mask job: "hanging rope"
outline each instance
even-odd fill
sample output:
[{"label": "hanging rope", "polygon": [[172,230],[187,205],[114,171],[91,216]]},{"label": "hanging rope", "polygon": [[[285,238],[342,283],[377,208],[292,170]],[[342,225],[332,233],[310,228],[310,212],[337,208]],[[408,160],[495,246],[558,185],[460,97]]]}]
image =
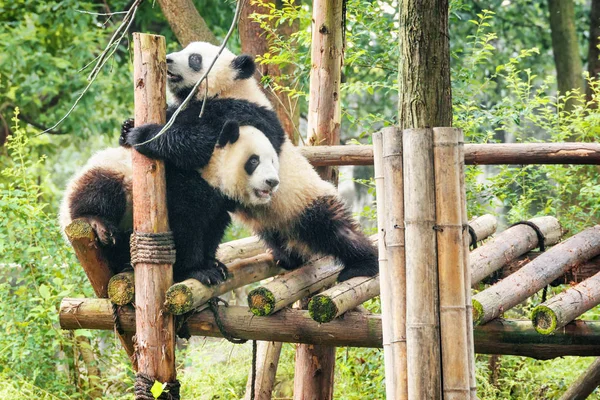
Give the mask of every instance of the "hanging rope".
[{"label": "hanging rope", "polygon": [[123,335],[125,333],[120,322],[118,311],[119,311],[119,306],[113,303],[112,306],[112,313],[113,321],[115,329],[119,335]]},{"label": "hanging rope", "polygon": [[478,246],[478,238],[476,233],[474,229],[468,224],[466,226],[470,236],[471,237],[470,246],[473,250],[477,248]]},{"label": "hanging rope", "polygon": [[134,232],[131,236],[130,246],[131,256],[131,264],[134,265],[139,263],[154,264],[175,264],[175,246],[172,232],[150,233]]}]

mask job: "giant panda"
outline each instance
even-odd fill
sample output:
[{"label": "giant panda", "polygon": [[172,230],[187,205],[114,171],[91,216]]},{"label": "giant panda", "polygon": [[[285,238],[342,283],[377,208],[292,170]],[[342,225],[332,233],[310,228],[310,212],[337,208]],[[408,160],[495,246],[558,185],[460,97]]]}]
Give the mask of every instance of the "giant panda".
[{"label": "giant panda", "polygon": [[[255,64],[252,58],[245,55],[237,56],[225,49],[219,57],[209,75],[207,89],[203,86],[196,97],[178,117],[169,134],[137,149],[145,154],[160,158],[162,147],[168,148],[175,156],[166,160],[167,197],[170,225],[173,232],[177,251],[174,275],[176,281],[195,278],[208,285],[222,282],[227,276],[226,267],[215,258],[216,249],[230,220],[231,201],[206,183],[181,154],[193,153],[194,167],[208,163],[224,123],[230,119],[236,120],[247,130],[246,124],[265,131],[267,137],[273,138],[270,149],[279,149],[285,135],[271,106],[254,79]],[[60,224],[63,230],[75,219],[82,218],[88,221],[97,234],[100,249],[115,274],[129,266],[129,236],[132,230],[131,162],[130,145],[123,134],[120,142],[123,147],[106,149],[93,156],[79,173],[68,184],[63,197],[60,214]],[[180,84],[196,78],[216,56],[218,48],[210,44],[197,42],[191,44],[182,51],[169,54],[167,59],[169,104],[167,119],[190,92],[191,86]],[[264,164],[256,168],[253,193],[269,193],[276,189],[278,182],[277,173]],[[140,140],[155,133],[161,126],[148,124],[137,128],[132,127],[131,121],[125,121],[122,130],[128,137]],[[193,149],[186,149],[184,143],[168,140],[179,133],[193,138]],[[208,94],[203,117],[198,119],[204,94]]]},{"label": "giant panda", "polygon": [[[322,179],[280,129],[273,130],[252,120],[252,134],[248,134],[242,125],[251,123],[233,111],[235,107],[219,110],[219,100],[206,103],[204,114],[213,117],[230,111],[231,120],[224,124],[216,148],[208,162],[204,157],[198,157],[193,150],[205,138],[196,119],[192,119],[187,129],[171,129],[152,141],[146,142],[157,134],[162,126],[156,125],[143,126],[126,133],[123,141],[147,156],[164,159],[181,167],[199,170],[206,181],[235,203],[234,213],[244,223],[253,229],[264,241],[281,267],[288,269],[293,269],[304,263],[314,254],[331,255],[340,260],[345,267],[338,277],[341,282],[356,276],[372,276],[378,272],[377,250],[361,231],[338,195],[335,187]],[[247,190],[253,179],[251,159],[246,156],[254,152],[259,139],[267,146],[272,147],[279,159],[279,189],[275,191],[268,189],[253,193]],[[204,72],[200,63],[188,61],[192,51],[197,52],[199,61],[209,58],[203,51],[208,47],[187,47],[175,57],[167,58],[171,81],[175,79],[177,91],[187,93]],[[254,161],[255,165],[261,165],[263,161],[257,153]],[[198,115],[196,110],[189,115],[193,118]]]}]

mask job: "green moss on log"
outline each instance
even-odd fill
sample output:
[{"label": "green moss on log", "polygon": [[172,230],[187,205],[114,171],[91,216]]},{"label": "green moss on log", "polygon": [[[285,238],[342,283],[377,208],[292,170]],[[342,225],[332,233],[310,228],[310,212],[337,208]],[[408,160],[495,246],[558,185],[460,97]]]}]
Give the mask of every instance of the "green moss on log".
[{"label": "green moss on log", "polygon": [[557,323],[557,317],[555,312],[550,308],[544,305],[539,305],[533,309],[531,316],[532,322],[534,327],[538,333],[545,335],[551,334],[556,329]]},{"label": "green moss on log", "polygon": [[179,283],[173,285],[168,289],[166,293],[165,306],[168,310],[170,312],[175,315],[179,315],[183,314],[192,310],[193,306],[193,295],[192,291],[189,287],[184,284]]},{"label": "green moss on log", "polygon": [[134,301],[135,293],[135,286],[133,277],[134,277],[133,273],[125,273],[121,274],[117,274],[111,278],[108,284],[108,296],[112,303],[119,305],[125,305]]},{"label": "green moss on log", "polygon": [[76,239],[83,238],[87,238],[94,239],[94,234],[90,224],[85,221],[80,219],[76,219],[64,229],[66,234],[71,240]]},{"label": "green moss on log", "polygon": [[329,296],[317,295],[312,298],[308,305],[309,316],[310,315],[312,319],[318,322],[323,323],[329,322],[335,318],[338,312],[338,309],[336,305]]},{"label": "green moss on log", "polygon": [[472,300],[473,310],[473,322],[475,326],[479,325],[483,318],[484,314],[483,306],[480,302],[473,298]]},{"label": "green moss on log", "polygon": [[259,287],[248,294],[248,303],[251,310],[254,315],[259,316],[265,316],[269,315],[273,312],[276,302],[275,297],[272,292],[267,289],[263,287]]}]

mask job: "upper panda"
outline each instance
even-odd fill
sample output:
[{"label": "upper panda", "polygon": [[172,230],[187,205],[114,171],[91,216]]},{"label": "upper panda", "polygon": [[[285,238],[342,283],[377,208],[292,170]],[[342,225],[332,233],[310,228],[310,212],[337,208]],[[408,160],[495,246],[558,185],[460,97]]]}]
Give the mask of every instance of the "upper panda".
[{"label": "upper panda", "polygon": [[[194,166],[208,164],[223,126],[227,120],[234,119],[242,125],[253,126],[268,133],[274,150],[280,148],[285,134],[268,101],[253,78],[255,66],[251,57],[244,55],[237,57],[227,50],[223,50],[209,76],[207,89],[204,85],[186,110],[179,115],[169,133],[137,149],[148,156],[158,157],[167,149],[173,157],[167,159],[166,166],[168,212],[177,250],[174,277],[177,282],[192,277],[206,284],[217,284],[226,278],[227,272],[224,265],[215,259],[216,249],[230,220],[227,210],[231,209],[232,202],[212,187],[192,168],[187,158],[179,155],[193,154]],[[82,218],[88,221],[96,232],[102,252],[114,272],[119,272],[129,264],[129,235],[132,229],[131,163],[129,139],[141,141],[157,133],[161,126],[148,125],[132,128],[131,123],[125,122],[120,141],[124,147],[106,149],[93,156],[79,173],[75,175],[66,188],[61,206],[60,223],[63,230],[75,219]],[[192,43],[182,51],[168,55],[168,82],[169,100],[168,117],[183,100],[218,51],[218,47],[205,43]],[[261,176],[263,181],[257,181],[253,193],[270,193],[276,189],[278,182],[277,171],[266,169],[267,163],[257,168],[257,176]],[[208,93],[203,117],[198,119],[203,98]],[[193,138],[192,143],[179,140],[186,137]]]},{"label": "upper panda", "polygon": [[[236,204],[235,214],[261,236],[281,266],[289,270],[304,263],[314,254],[333,255],[346,266],[339,276],[342,281],[355,276],[371,276],[378,272],[377,250],[361,231],[338,195],[335,187],[321,178],[280,129],[271,129],[270,122],[263,124],[254,119],[250,121],[239,115],[245,101],[220,107],[231,100],[220,100],[217,94],[215,100],[206,103],[203,118],[197,119],[202,105],[201,101],[193,102],[178,118],[185,114],[175,129],[170,129],[149,143],[144,142],[157,134],[162,126],[150,125],[137,128],[123,140],[148,156],[167,160],[183,168],[200,170],[204,179]],[[204,61],[214,55],[206,53],[206,44],[193,44],[175,57],[168,56],[169,86],[181,95],[187,94],[204,72]],[[278,156],[279,183],[277,192],[267,189],[253,193],[250,189],[255,179],[245,162],[247,155],[256,152],[258,142],[271,147]],[[220,124],[223,128],[218,136],[210,139],[219,145],[209,160],[203,157],[208,151],[199,156],[193,150],[206,141],[207,135],[214,135],[215,131],[206,127]],[[261,95],[253,106],[268,114]],[[218,82],[211,86],[210,76],[208,82],[209,92],[223,86]],[[244,124],[256,127],[252,135],[245,133]],[[213,118],[225,123],[205,125],[206,121]],[[232,75],[220,82],[235,82],[237,75]],[[231,65],[243,66],[244,62],[232,60]],[[256,153],[255,163],[265,162]],[[240,97],[245,91],[238,87],[236,92]],[[230,62],[218,59],[215,65]],[[203,87],[199,87],[198,96],[203,96]]]}]

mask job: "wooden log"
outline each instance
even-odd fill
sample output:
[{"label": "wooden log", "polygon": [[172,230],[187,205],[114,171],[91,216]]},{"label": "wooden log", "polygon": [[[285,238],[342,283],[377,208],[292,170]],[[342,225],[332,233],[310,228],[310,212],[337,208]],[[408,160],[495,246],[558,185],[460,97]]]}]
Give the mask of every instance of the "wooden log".
[{"label": "wooden log", "polygon": [[408,378],[408,398],[430,399],[441,398],[441,382],[438,279],[435,221],[436,216],[433,162],[433,129],[404,129],[403,135],[404,199],[406,279],[406,335]]},{"label": "wooden log", "polygon": [[[286,308],[273,315],[261,317],[253,315],[247,307],[233,306],[226,307],[221,306],[217,309],[224,328],[234,336],[244,339],[339,346],[382,348],[382,331],[380,315],[349,311],[343,319],[337,319],[327,324],[320,324],[309,317],[308,311]],[[539,335],[528,320],[507,320],[497,319],[483,326],[475,327],[475,347],[478,354],[500,354],[524,356],[545,360],[565,356],[600,356],[600,322],[577,320],[556,331],[553,335]],[[61,329],[94,329],[113,330],[112,305],[108,299],[64,298],[61,303],[59,315]],[[210,310],[205,310],[191,316],[186,322],[192,335],[222,337]],[[135,313],[132,307],[122,307],[119,311],[119,317],[126,332],[133,332],[135,328]]]},{"label": "wooden log", "polygon": [[[255,393],[254,400],[272,400],[272,393],[275,383],[276,374],[283,342],[263,341],[257,341],[257,352],[256,357],[257,361],[256,368]],[[244,400],[251,400],[252,377],[249,373]]]},{"label": "wooden log", "polygon": [[[81,219],[76,219],[65,228],[65,233],[71,244],[79,261],[83,268],[97,297],[105,299],[108,295],[108,287],[109,281],[113,274],[106,260],[100,251],[95,233],[89,223]],[[128,356],[132,364],[134,370],[137,370],[137,361],[135,357],[135,352],[132,335],[127,333],[123,334],[116,333]]]},{"label": "wooden log", "polygon": [[501,315],[501,313],[515,306],[547,285],[574,266],[600,254],[600,225],[596,225],[581,232],[547,251],[512,275],[483,291],[473,296],[474,315],[473,319],[476,324],[483,324]]},{"label": "wooden log", "polygon": [[135,292],[134,271],[127,271],[114,275],[110,280],[108,284],[108,296],[113,303],[117,305],[124,305],[133,302],[135,298]]},{"label": "wooden log", "polygon": [[[137,356],[139,372],[161,382],[172,382],[176,380],[175,357],[175,336],[173,315],[166,312],[164,307],[165,293],[173,282],[172,264],[154,264],[141,262],[134,266],[136,275],[135,284]],[[165,124],[166,92],[166,48],[163,36],[133,33],[134,51],[134,83],[135,117],[136,126],[146,123]],[[133,224],[135,232],[146,233],[157,233],[169,231],[166,198],[165,169],[162,161],[148,159],[136,151],[132,151],[133,179]]]},{"label": "wooden log", "polygon": [[262,244],[257,236],[248,237],[223,243],[220,244],[217,250],[216,258],[225,264],[228,264],[239,259],[254,257],[265,252],[265,248]]},{"label": "wooden log", "polygon": [[382,310],[382,316],[384,327],[384,348],[384,356],[386,376],[386,393],[388,398],[401,399],[408,399],[408,374],[406,356],[406,269],[405,253],[403,160],[402,147],[402,131],[395,128],[387,128],[382,131],[380,170],[383,175],[383,183],[382,204],[378,206],[378,225],[384,229],[380,231],[379,239],[385,241],[379,251],[385,251],[386,255],[380,255],[386,260],[380,267],[383,279],[380,283]]},{"label": "wooden log", "polygon": [[[551,283],[552,286],[558,286],[563,284],[567,284],[571,285],[580,283],[596,274],[600,272],[600,257],[597,256],[574,267],[558,278]],[[542,254],[537,251],[533,251],[527,253],[501,268],[498,272],[496,279],[503,279],[522,268],[524,266]]]},{"label": "wooden log", "polygon": [[332,257],[323,257],[313,261],[302,267],[284,274],[278,277],[270,282],[251,291],[248,295],[248,303],[250,308],[254,315],[261,316],[270,315],[302,298],[310,295],[325,287],[334,283],[343,267],[333,261]]},{"label": "wooden log", "polygon": [[[470,255],[471,281],[472,287],[507,263],[515,259],[519,256],[539,246],[537,233],[533,228],[527,225],[521,224],[509,228],[482,246],[477,248]],[[545,238],[545,243],[547,247],[555,244],[559,241],[562,234],[562,230],[559,221],[553,217],[547,216],[529,219],[529,221],[539,227]]]},{"label": "wooden log", "polygon": [[598,386],[600,383],[600,358],[596,358],[590,365],[583,374],[580,375],[577,379],[560,398],[559,400],[584,400],[588,398]]},{"label": "wooden log", "polygon": [[434,148],[435,203],[437,234],[437,253],[439,284],[440,333],[442,353],[442,388],[444,399],[465,399],[470,397],[468,338],[469,333],[466,324],[465,277],[463,227],[463,221],[461,201],[460,170],[458,149],[460,130],[451,128],[433,128]]},{"label": "wooden log", "polygon": [[309,314],[315,321],[323,323],[329,322],[346,312],[355,308],[366,301],[378,295],[380,283],[379,275],[372,277],[358,277],[352,278],[333,287],[311,298],[308,305]]},{"label": "wooden log", "polygon": [[167,290],[165,304],[167,310],[175,315],[180,315],[195,309],[206,303],[210,299],[228,292],[242,286],[265,279],[283,272],[283,270],[275,265],[270,254],[262,254],[254,257],[236,261],[228,265],[229,276],[227,280],[219,285],[209,286],[204,285],[195,279],[191,279],[175,284]]},{"label": "wooden log", "polygon": [[[471,281],[470,254],[469,250],[471,242],[475,240],[474,246],[479,241],[492,235],[496,230],[497,226],[497,222],[496,218],[488,214],[474,219],[470,224],[473,233],[476,239],[472,240],[471,235],[467,235],[465,230],[463,237],[463,263],[466,316],[465,324],[468,332],[467,339],[467,348],[469,367],[469,386],[470,392],[469,396],[470,400],[478,400],[477,393],[476,370],[475,360],[474,337],[472,319],[473,312],[472,303]],[[464,134],[461,129],[458,141],[459,177],[461,192],[461,218],[462,224],[466,224],[468,220],[467,204],[466,185],[465,181],[466,171],[464,156]]]},{"label": "wooden log", "polygon": [[[596,143],[518,143],[504,144],[497,143],[493,144],[464,144],[464,157],[466,165],[515,165],[548,164],[600,165],[600,144]],[[365,145],[348,145],[344,146],[301,147],[301,153],[315,166],[358,165],[373,165],[373,150],[371,146]]]},{"label": "wooden log", "polygon": [[531,315],[533,325],[540,334],[549,334],[562,327],[584,313],[600,303],[600,272],[577,285],[570,288],[534,308]]}]

